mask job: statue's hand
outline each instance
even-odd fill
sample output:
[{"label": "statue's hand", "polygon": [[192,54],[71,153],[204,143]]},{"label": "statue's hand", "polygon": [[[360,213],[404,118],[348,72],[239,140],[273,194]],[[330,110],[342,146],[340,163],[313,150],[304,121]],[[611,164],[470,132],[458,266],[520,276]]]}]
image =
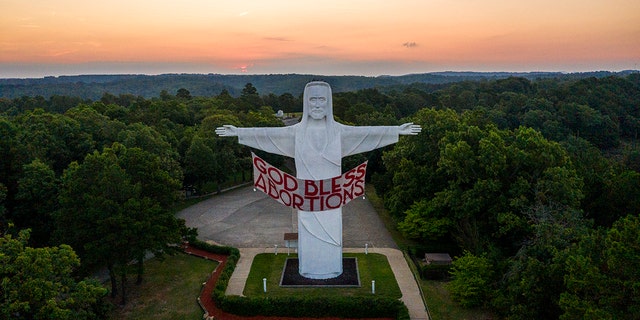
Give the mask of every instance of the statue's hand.
[{"label": "statue's hand", "polygon": [[221,127],[216,128],[215,133],[221,137],[236,136],[238,135],[237,131],[237,127],[236,127],[232,125],[224,125]]},{"label": "statue's hand", "polygon": [[416,125],[412,123],[406,123],[399,126],[399,134],[402,135],[416,135],[421,132],[422,129],[420,125]]}]

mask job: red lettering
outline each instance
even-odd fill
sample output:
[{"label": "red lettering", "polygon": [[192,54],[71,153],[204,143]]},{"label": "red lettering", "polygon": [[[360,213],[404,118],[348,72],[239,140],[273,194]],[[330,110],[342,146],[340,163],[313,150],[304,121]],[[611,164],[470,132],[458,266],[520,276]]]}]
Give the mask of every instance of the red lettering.
[{"label": "red lettering", "polygon": [[354,197],[359,197],[364,195],[364,190],[365,192],[364,185],[364,180],[357,180],[354,186]]},{"label": "red lettering", "polygon": [[330,191],[326,190],[325,189],[325,183],[324,185],[325,180],[319,180],[320,188],[319,186],[320,191],[320,195],[325,195],[330,194]]},{"label": "red lettering", "polygon": [[[292,198],[290,194],[285,190],[280,190],[279,195],[280,202],[284,204],[286,206],[291,206],[292,202]],[[285,195],[287,199],[286,201],[285,199]]]},{"label": "red lettering", "polygon": [[[315,208],[315,200],[319,200],[321,198],[317,196],[307,196],[306,199],[309,200],[309,211],[322,211],[320,210],[314,210]],[[321,205],[321,200],[320,203]]]},{"label": "red lettering", "polygon": [[[336,209],[341,207],[342,203],[342,197],[340,193],[336,193],[329,195],[326,199],[326,205],[328,209]],[[331,200],[334,199],[333,201]]]},{"label": "red lettering", "polygon": [[264,176],[262,175],[258,175],[258,176],[254,183],[254,187],[255,187],[261,190],[262,192],[267,193],[266,185],[265,183]]},{"label": "red lettering", "polygon": [[272,198],[278,200],[279,198],[278,191],[273,181],[267,178],[269,187],[268,195]]},{"label": "red lettering", "polygon": [[293,176],[289,174],[284,173],[284,188],[289,191],[296,191],[298,188],[298,183],[297,179]]},{"label": "red lettering", "polygon": [[266,173],[266,169],[267,163],[259,157],[255,156],[253,160],[253,165],[254,163],[255,168],[257,168],[260,173],[264,174]]},{"label": "red lettering", "polygon": [[293,193],[293,198],[292,205],[291,205],[294,209],[303,210],[302,206],[304,203],[304,198],[298,194],[297,193]]},{"label": "red lettering", "polygon": [[313,180],[305,180],[305,197],[310,197],[315,196],[318,192],[318,188]]},{"label": "red lettering", "polygon": [[349,181],[343,185],[343,187],[347,187],[351,186],[351,185],[356,178],[354,174],[355,173],[355,169],[350,169],[352,170],[347,171],[344,175],[345,180]]},{"label": "red lettering", "polygon": [[331,193],[339,193],[341,188],[341,184],[340,183],[341,177],[335,177],[331,179]]},{"label": "red lettering", "polygon": [[358,174],[356,177],[357,179],[361,179],[361,178],[365,177],[366,173],[367,162],[365,162],[363,163],[357,167],[356,166],[356,170]]},{"label": "red lettering", "polygon": [[353,191],[353,187],[349,188],[343,188],[343,204],[345,204],[349,201],[350,201],[354,198]]},{"label": "red lettering", "polygon": [[275,184],[279,185],[283,184],[283,179],[280,170],[274,167],[270,166],[267,170],[269,177]]},{"label": "red lettering", "polygon": [[[306,211],[321,211],[339,208],[352,200],[365,194],[366,162],[340,176],[317,181],[299,179],[272,166],[260,158],[254,155],[253,161],[254,169],[254,187],[260,190],[281,203],[294,209]],[[304,180],[304,188],[299,184]]]}]

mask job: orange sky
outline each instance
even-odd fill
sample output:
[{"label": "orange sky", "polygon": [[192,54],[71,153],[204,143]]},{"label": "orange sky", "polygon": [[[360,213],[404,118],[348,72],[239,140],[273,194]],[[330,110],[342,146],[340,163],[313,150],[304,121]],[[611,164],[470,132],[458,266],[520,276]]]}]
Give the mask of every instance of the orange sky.
[{"label": "orange sky", "polygon": [[95,1],[79,0],[0,0],[0,78],[71,74],[117,73],[300,73],[382,75],[454,70],[487,71],[576,71],[640,69],[640,0],[539,0],[526,2],[510,0],[355,0],[344,1],[244,0],[126,0]]}]

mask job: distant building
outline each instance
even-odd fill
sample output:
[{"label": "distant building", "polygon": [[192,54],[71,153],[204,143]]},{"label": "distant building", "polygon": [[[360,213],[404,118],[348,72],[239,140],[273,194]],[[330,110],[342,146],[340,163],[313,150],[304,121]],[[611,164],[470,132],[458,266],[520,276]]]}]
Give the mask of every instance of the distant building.
[{"label": "distant building", "polygon": [[448,253],[425,253],[425,261],[427,265],[449,265],[452,263],[452,259]]}]

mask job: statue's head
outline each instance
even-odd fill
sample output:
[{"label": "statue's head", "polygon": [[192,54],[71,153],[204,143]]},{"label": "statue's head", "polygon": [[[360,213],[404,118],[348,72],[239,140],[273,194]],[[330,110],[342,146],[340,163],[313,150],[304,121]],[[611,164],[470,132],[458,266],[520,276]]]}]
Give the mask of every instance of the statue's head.
[{"label": "statue's head", "polygon": [[303,122],[308,117],[315,120],[321,120],[325,118],[328,120],[333,120],[332,107],[332,94],[331,89],[328,83],[319,81],[315,81],[307,84],[305,87],[303,98]]}]

